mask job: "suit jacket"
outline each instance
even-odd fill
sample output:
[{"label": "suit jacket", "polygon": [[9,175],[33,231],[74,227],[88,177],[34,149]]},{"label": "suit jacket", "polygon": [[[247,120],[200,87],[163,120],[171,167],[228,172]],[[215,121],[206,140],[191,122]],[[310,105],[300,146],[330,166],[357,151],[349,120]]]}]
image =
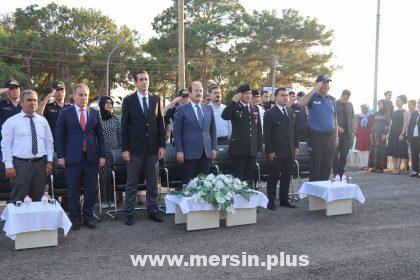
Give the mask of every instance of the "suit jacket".
[{"label": "suit jacket", "polygon": [[202,128],[199,124],[194,110],[192,106],[196,106],[191,101],[188,104],[178,107],[174,116],[174,120],[173,131],[175,144],[177,152],[183,152],[186,160],[200,159],[203,154],[203,149],[208,159],[211,158],[211,149],[217,149],[217,145],[216,128],[213,110],[211,105],[201,105],[202,110],[204,117],[204,124]]},{"label": "suit jacket", "polygon": [[274,152],[277,158],[282,159],[294,159],[294,153],[295,148],[299,148],[299,146],[297,134],[296,117],[292,109],[286,108],[288,117],[284,116],[284,115],[276,105],[274,107],[265,112],[264,119],[264,129],[265,151],[267,155]]},{"label": "suit jacket", "polygon": [[99,111],[91,108],[87,108],[87,116],[85,133],[83,131],[79,121],[75,106],[73,106],[62,109],[59,114],[56,126],[56,142],[57,148],[56,150],[58,159],[65,158],[66,164],[72,165],[81,163],[83,154],[83,141],[85,138],[86,144],[86,154],[88,163],[93,164],[99,164],[99,158],[105,158],[105,146],[102,122]]},{"label": "suit jacket", "polygon": [[131,155],[138,156],[157,155],[159,148],[166,147],[164,121],[161,105],[160,98],[158,95],[153,95],[149,93],[148,116],[145,116],[136,91],[125,98],[122,105],[122,116],[121,120],[122,140],[122,151],[129,151]]},{"label": "suit jacket", "polygon": [[239,102],[235,102],[231,101],[226,107],[221,115],[223,119],[231,121],[232,131],[229,147],[229,154],[233,156],[256,156],[258,151],[262,151],[262,130],[258,107],[250,105],[250,113],[247,113],[244,106]]},{"label": "suit jacket", "polygon": [[[415,111],[413,112],[412,112],[408,126],[407,135],[408,135],[408,139],[412,139],[414,134],[414,130],[417,124],[419,129],[420,129],[420,117],[417,121],[417,119],[419,115],[419,111]],[[420,131],[419,132],[420,134]]]}]

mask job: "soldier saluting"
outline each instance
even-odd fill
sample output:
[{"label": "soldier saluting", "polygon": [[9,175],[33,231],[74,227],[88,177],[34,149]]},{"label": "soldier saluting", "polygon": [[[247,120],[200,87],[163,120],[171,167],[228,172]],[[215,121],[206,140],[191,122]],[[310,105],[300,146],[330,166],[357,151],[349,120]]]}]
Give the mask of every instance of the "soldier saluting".
[{"label": "soldier saluting", "polygon": [[262,150],[262,130],[258,108],[250,103],[252,98],[251,88],[249,84],[245,84],[238,87],[236,93],[221,115],[224,120],[231,120],[232,132],[229,144],[229,155],[232,161],[232,175],[242,180],[245,180],[252,184],[254,177],[254,172],[256,161],[256,157]]}]

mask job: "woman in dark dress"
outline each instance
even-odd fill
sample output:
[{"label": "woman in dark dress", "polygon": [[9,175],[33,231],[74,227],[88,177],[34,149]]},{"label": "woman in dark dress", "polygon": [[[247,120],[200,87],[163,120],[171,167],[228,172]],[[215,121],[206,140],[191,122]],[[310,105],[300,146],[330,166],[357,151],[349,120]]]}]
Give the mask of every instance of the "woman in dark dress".
[{"label": "woman in dark dress", "polygon": [[390,132],[388,138],[388,156],[391,156],[393,161],[393,168],[392,175],[398,175],[400,172],[400,167],[402,160],[408,158],[408,145],[406,137],[408,122],[408,114],[407,110],[403,109],[403,105],[407,103],[407,99],[405,95],[397,96],[396,103],[397,109],[392,113],[391,126]]},{"label": "woman in dark dress", "polygon": [[382,173],[387,167],[387,142],[386,138],[389,132],[390,119],[387,105],[385,100],[379,100],[378,103],[378,112],[375,113],[372,127],[371,132],[371,143],[369,155],[369,160],[368,164],[369,172],[377,172]]},{"label": "woman in dark dress", "polygon": [[102,96],[99,101],[99,106],[102,119],[103,123],[103,129],[105,141],[105,152],[106,158],[105,165],[99,169],[100,178],[101,198],[109,203],[114,200],[113,197],[113,191],[112,178],[111,171],[113,167],[112,160],[112,155],[111,151],[115,149],[120,149],[121,145],[121,128],[119,118],[114,114],[113,109],[113,100],[107,96]]}]

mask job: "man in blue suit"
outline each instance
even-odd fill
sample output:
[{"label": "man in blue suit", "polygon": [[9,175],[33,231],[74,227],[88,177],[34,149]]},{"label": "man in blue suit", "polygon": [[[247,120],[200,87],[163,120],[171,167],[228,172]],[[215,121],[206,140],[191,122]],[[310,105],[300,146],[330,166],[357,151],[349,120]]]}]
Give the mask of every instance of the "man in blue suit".
[{"label": "man in blue suit", "polygon": [[190,101],[188,104],[178,107],[174,117],[174,123],[173,130],[178,162],[183,165],[183,184],[188,184],[188,182],[199,174],[209,174],[211,159],[216,157],[217,153],[217,144],[215,120],[212,106],[200,104],[203,97],[203,90],[202,83],[198,81],[194,81],[188,88]]},{"label": "man in blue suit", "polygon": [[65,168],[65,173],[68,190],[69,207],[73,230],[79,230],[81,222],[80,201],[80,190],[83,185],[84,189],[83,220],[83,224],[89,228],[97,228],[93,218],[93,210],[96,200],[96,189],[97,185],[98,167],[105,165],[105,148],[102,124],[99,111],[88,107],[89,93],[89,87],[83,84],[77,84],[74,89],[73,95],[74,105],[60,111],[56,126],[56,140],[58,164]]}]

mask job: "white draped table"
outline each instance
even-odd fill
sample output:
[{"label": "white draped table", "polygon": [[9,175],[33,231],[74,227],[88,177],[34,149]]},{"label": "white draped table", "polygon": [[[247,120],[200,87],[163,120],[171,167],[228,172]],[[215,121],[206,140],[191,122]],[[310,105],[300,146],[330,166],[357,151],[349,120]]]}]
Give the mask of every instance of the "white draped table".
[{"label": "white draped table", "polygon": [[329,181],[317,181],[313,182],[306,182],[300,187],[299,193],[300,199],[309,196],[309,211],[320,210],[326,210],[326,215],[328,216],[346,214],[352,213],[352,199],[357,199],[362,205],[365,201],[365,198],[359,186],[354,184],[338,181],[333,182]]},{"label": "white draped table", "polygon": [[219,227],[219,220],[222,218],[226,218],[226,226],[232,226],[256,223],[257,206],[267,208],[268,198],[263,193],[256,191],[252,191],[254,192],[249,201],[239,195],[235,194],[233,195],[235,214],[227,213],[226,216],[222,215],[210,204],[206,202],[198,202],[190,197],[183,197],[169,194],[165,196],[166,213],[169,214],[175,213],[175,223],[178,224],[187,223],[187,230],[193,230]]},{"label": "white draped table", "polygon": [[39,247],[52,246],[58,245],[58,236],[57,229],[61,227],[64,231],[64,235],[66,236],[72,225],[66,214],[59,203],[53,204],[44,204],[41,202],[32,202],[28,206],[23,203],[20,207],[16,207],[12,202],[8,204],[1,215],[1,219],[6,221],[3,229],[7,237],[15,241],[15,249],[22,249]]}]

